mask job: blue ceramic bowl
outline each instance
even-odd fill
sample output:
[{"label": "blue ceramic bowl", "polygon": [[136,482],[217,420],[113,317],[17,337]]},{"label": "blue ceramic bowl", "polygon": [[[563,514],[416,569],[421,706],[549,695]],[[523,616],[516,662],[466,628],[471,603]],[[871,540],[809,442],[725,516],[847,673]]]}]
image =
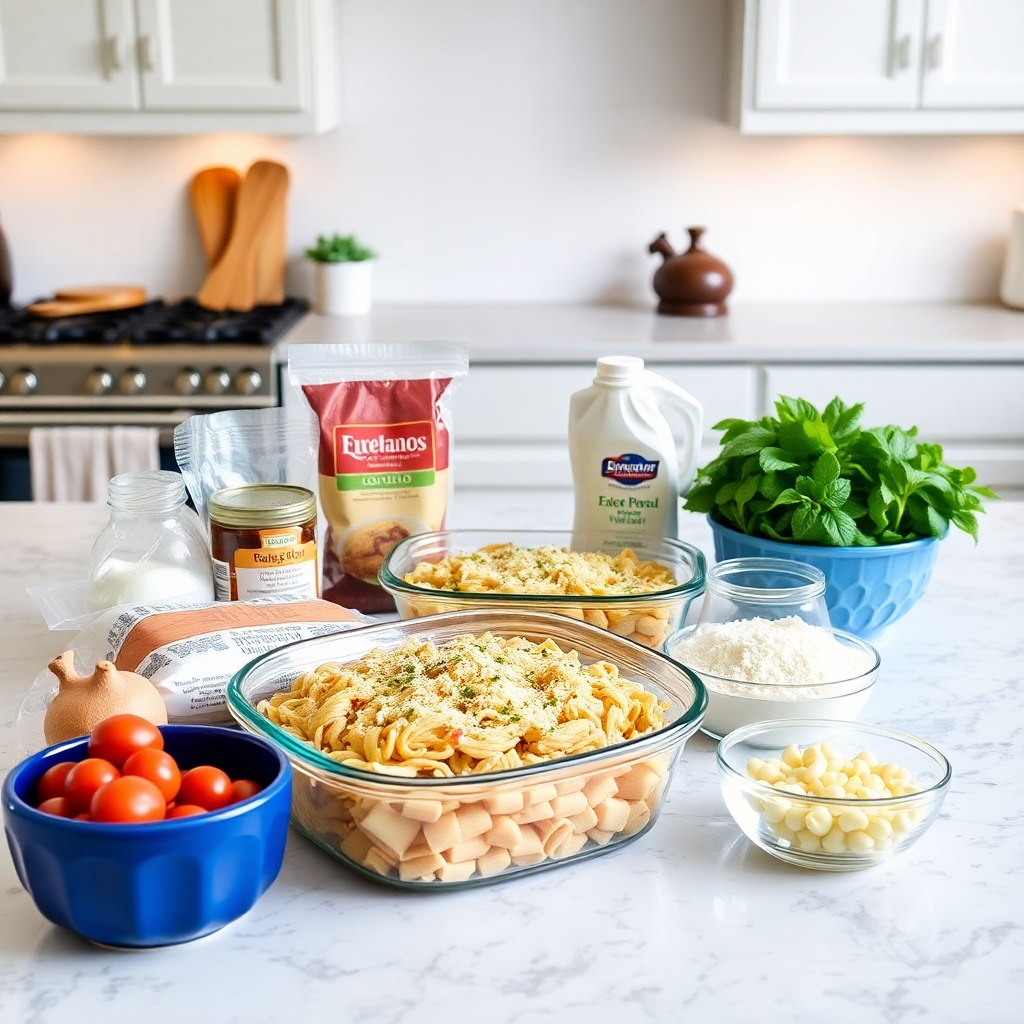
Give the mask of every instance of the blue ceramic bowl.
[{"label": "blue ceramic bowl", "polygon": [[749,557],[774,557],[800,561],[816,567],[824,573],[826,581],[826,599],[832,626],[865,639],[877,637],[885,628],[903,616],[920,598],[930,578],[938,555],[940,538],[934,537],[905,543],[872,547],[831,547],[780,542],[746,535],[718,523],[707,516],[714,536],[716,560]]},{"label": "blue ceramic bowl", "polygon": [[291,770],[285,755],[270,743],[236,730],[205,726],[171,725],[162,727],[166,749],[183,769],[211,763],[235,778],[250,778],[266,788],[249,800],[204,815],[142,824],[105,824],[62,818],[37,811],[34,805],[38,780],[49,767],[61,761],[78,761],[87,756],[88,737],[63,742],[25,759],[8,774],[3,786],[3,816],[8,843],[20,880],[42,914],[54,923],[103,945],[140,948],[184,943],[215,931],[247,912],[276,878],[282,863],[291,805]]}]

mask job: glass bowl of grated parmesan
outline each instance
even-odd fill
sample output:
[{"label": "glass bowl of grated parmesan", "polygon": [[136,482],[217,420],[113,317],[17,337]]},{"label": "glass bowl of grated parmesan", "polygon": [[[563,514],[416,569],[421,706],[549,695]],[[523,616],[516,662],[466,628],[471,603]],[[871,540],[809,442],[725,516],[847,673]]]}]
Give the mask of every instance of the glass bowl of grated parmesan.
[{"label": "glass bowl of grated parmesan", "polygon": [[708,691],[708,711],[700,728],[715,740],[754,722],[797,718],[854,720],[861,714],[871,695],[880,667],[880,655],[871,645],[847,632],[811,625],[793,615],[782,619],[750,618],[689,626],[672,634],[664,644],[667,655],[698,674]]}]

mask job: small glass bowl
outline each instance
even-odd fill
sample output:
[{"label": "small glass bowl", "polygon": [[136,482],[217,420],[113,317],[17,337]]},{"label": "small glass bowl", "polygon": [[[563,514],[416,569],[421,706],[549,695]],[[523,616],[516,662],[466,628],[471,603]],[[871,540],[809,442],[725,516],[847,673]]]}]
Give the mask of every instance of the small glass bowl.
[{"label": "small glass bowl", "polygon": [[718,740],[737,729],[755,722],[805,718],[850,721],[857,719],[870,698],[880,670],[881,659],[876,649],[856,636],[839,630],[830,630],[836,640],[844,646],[862,651],[872,659],[869,668],[863,673],[851,678],[823,683],[797,683],[781,685],[766,685],[719,676],[687,664],[685,655],[677,653],[680,642],[692,635],[699,625],[692,625],[673,633],[664,644],[664,651],[674,660],[684,664],[700,677],[708,692],[708,709],[700,730]]},{"label": "small glass bowl", "polygon": [[[402,620],[471,608],[501,608],[553,612],[590,623],[648,647],[659,649],[667,636],[681,624],[692,600],[704,591],[706,565],[703,553],[696,547],[671,538],[624,538],[613,533],[575,533],[568,531],[500,530],[454,530],[417,534],[404,539],[389,550],[379,574],[380,585],[392,595]],[[498,592],[462,593],[443,591],[406,582],[405,578],[422,562],[438,562],[446,556],[474,552],[487,545],[508,543],[521,547],[535,548],[548,545],[572,550],[617,553],[629,547],[642,559],[661,563],[672,571],[676,584],[664,590],[638,594],[616,595],[560,595]]]},{"label": "small glass bowl", "polygon": [[[698,677],[661,654],[590,625],[557,615],[498,609],[476,609],[350,631],[286,645],[251,662],[230,681],[227,693],[228,707],[243,728],[282,747],[294,767],[292,822],[298,830],[354,871],[403,888],[433,891],[482,885],[600,855],[642,836],[657,820],[683,745],[696,731],[706,707],[706,692]],[[517,768],[441,779],[396,777],[346,766],[285,731],[255,710],[259,701],[288,688],[297,676],[326,662],[351,663],[376,648],[395,649],[411,638],[440,645],[465,635],[489,632],[499,637],[524,637],[538,644],[549,637],[565,649],[576,649],[583,664],[608,660],[667,704],[663,729],[613,746]]]},{"label": "small glass bowl", "polygon": [[[718,746],[717,761],[721,789],[731,815],[749,839],[762,850],[792,865],[824,871],[851,871],[871,867],[909,849],[926,832],[939,813],[951,779],[951,765],[940,752],[920,739],[883,726],[819,719],[755,723],[732,732]],[[838,798],[792,793],[749,777],[746,766],[750,759],[780,758],[784,749],[794,743],[801,749],[827,742],[849,759],[869,748],[881,764],[895,763],[907,769],[922,788],[918,793],[872,799]],[[821,808],[834,819],[831,831],[823,838],[806,826],[807,814]],[[851,850],[848,839],[856,833],[858,839]],[[821,845],[836,829],[832,844]]]},{"label": "small glass bowl", "polygon": [[707,587],[698,622],[702,624],[754,618],[777,619],[794,616],[802,619],[809,624],[829,628],[831,624],[825,599],[826,581],[821,570],[809,564],[786,559],[745,557],[719,562],[708,571]]}]

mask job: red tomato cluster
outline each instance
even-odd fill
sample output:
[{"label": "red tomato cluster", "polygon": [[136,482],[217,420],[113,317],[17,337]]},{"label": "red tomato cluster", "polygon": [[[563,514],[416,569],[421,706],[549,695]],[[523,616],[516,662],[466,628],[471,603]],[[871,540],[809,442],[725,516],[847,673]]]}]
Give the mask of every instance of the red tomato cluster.
[{"label": "red tomato cluster", "polygon": [[60,762],[43,774],[37,788],[37,808],[48,814],[97,822],[136,823],[191,816],[219,809],[254,796],[262,787],[248,779],[231,780],[223,770],[206,764],[182,772],[172,756],[163,751],[163,736],[155,726],[139,716],[123,714],[106,718],[93,729],[88,744],[88,757],[80,762]]}]

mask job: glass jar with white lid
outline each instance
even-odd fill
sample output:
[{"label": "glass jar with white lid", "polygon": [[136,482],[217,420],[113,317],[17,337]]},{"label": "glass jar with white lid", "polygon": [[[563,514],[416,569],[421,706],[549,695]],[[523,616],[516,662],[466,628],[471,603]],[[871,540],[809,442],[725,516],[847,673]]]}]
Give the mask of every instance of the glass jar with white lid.
[{"label": "glass jar with white lid", "polygon": [[198,516],[186,505],[187,495],[181,474],[165,471],[122,473],[111,480],[108,489],[110,519],[94,543],[86,588],[86,604],[94,611],[129,603],[153,604],[169,601],[182,604],[213,602],[213,575],[207,540]]}]

